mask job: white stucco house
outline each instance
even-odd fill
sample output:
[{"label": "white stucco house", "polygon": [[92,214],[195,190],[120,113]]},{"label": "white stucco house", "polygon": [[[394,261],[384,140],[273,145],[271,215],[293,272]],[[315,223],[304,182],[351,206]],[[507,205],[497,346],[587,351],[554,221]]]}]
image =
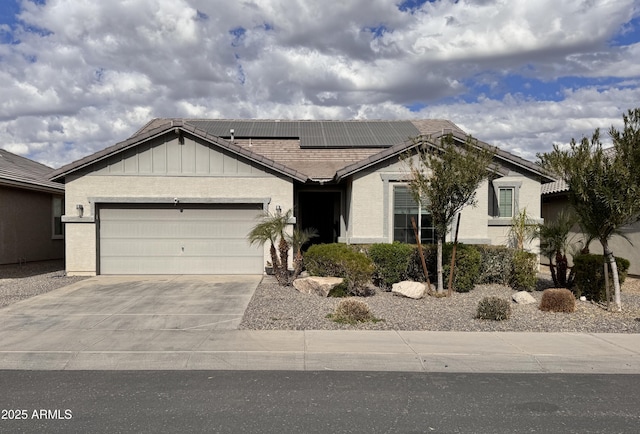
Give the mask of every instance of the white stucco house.
[{"label": "white stucco house", "polygon": [[[437,146],[438,139],[448,134],[463,142],[466,138],[465,132],[448,120],[376,121],[211,120],[189,119],[154,119],[127,140],[56,170],[50,179],[65,184],[66,194],[65,224],[67,272],[72,275],[121,274],[227,274],[262,273],[269,256],[267,249],[249,245],[246,238],[260,211],[294,210],[295,224],[302,228],[313,227],[319,231],[317,242],[340,242],[354,244],[401,241],[414,243],[410,217],[416,215],[424,243],[435,239],[428,214],[413,202],[406,186],[408,168],[399,157],[422,146]],[[490,180],[478,188],[478,207],[463,209],[459,238],[464,243],[504,244],[513,214],[525,206],[529,214],[539,217],[541,184],[553,181],[537,165],[504,151],[497,150]],[[410,138],[423,137],[419,143]],[[479,140],[478,146],[490,146]]]}]

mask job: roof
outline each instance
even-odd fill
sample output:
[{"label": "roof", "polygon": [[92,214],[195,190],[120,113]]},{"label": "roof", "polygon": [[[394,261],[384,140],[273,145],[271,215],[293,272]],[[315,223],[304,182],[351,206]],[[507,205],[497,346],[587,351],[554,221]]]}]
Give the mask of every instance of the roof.
[{"label": "roof", "polygon": [[[350,174],[404,151],[414,145],[412,138],[418,136],[437,138],[450,133],[464,140],[467,134],[451,121],[440,119],[406,120],[393,121],[385,120],[320,121],[304,120],[191,119],[158,118],[149,122],[128,139],[110,147],[67,165],[53,172],[51,179],[61,181],[68,174],[177,128],[301,182],[339,180]],[[505,151],[496,150],[499,157],[544,177],[545,181],[552,181],[541,170],[539,166]],[[491,147],[483,141],[481,146]]]},{"label": "roof", "polygon": [[3,149],[0,149],[0,185],[7,185],[15,187],[48,192],[64,192],[64,187],[58,183],[50,181],[49,177],[53,169],[50,167],[24,157],[14,154]]}]

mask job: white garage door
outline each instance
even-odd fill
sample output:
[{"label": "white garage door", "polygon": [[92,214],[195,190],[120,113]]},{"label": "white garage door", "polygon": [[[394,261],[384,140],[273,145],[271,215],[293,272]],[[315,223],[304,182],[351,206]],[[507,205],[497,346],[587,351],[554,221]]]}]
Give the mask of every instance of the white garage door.
[{"label": "white garage door", "polygon": [[99,208],[99,260],[100,274],[261,274],[264,265],[262,247],[248,245],[247,235],[256,222],[255,218],[262,208],[256,205],[236,205],[231,206],[171,206],[157,207],[152,205],[140,206],[108,205]]}]

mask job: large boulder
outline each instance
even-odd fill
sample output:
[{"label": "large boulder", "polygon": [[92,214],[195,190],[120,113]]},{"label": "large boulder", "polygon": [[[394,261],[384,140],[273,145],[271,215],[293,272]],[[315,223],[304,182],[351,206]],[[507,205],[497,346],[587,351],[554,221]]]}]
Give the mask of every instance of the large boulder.
[{"label": "large boulder", "polygon": [[401,281],[403,282],[396,283],[392,285],[392,293],[398,294],[410,298],[415,299],[419,299],[425,296],[426,288],[423,283],[411,281]]},{"label": "large boulder", "polygon": [[299,292],[310,295],[314,294],[323,297],[327,297],[331,290],[337,286],[343,283],[344,279],[337,277],[323,277],[313,276],[311,277],[300,278],[293,281],[293,285]]},{"label": "large boulder", "polygon": [[521,292],[516,292],[512,297],[513,301],[517,303],[518,304],[524,304],[522,305],[537,303],[536,299],[528,292],[526,291],[519,291]]}]

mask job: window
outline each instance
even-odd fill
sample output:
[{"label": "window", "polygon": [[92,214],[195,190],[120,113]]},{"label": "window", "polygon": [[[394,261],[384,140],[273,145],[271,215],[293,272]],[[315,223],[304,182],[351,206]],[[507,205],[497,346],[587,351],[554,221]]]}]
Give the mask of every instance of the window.
[{"label": "window", "polygon": [[62,221],[62,217],[64,210],[64,199],[60,197],[53,197],[52,202],[52,232],[53,238],[63,238],[64,233],[64,229]]},{"label": "window", "polygon": [[497,215],[500,217],[509,218],[513,217],[514,213],[514,188],[503,188],[499,188],[498,203],[499,214]]},{"label": "window", "polygon": [[427,210],[424,207],[420,208],[413,198],[407,186],[394,186],[394,206],[393,229],[393,241],[415,244],[415,237],[411,219],[414,218],[418,227],[422,243],[429,244],[435,243],[436,239],[431,217]]}]

